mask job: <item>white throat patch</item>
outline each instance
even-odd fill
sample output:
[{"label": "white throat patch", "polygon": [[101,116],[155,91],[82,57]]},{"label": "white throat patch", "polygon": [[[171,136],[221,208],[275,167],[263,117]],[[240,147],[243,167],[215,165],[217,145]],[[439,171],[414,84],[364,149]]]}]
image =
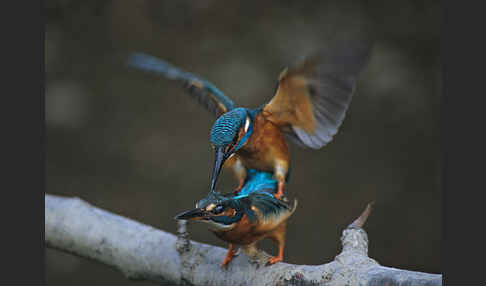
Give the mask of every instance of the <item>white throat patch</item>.
[{"label": "white throat patch", "polygon": [[250,125],[250,119],[248,115],[246,118],[245,126],[244,129],[245,133],[247,132]]}]

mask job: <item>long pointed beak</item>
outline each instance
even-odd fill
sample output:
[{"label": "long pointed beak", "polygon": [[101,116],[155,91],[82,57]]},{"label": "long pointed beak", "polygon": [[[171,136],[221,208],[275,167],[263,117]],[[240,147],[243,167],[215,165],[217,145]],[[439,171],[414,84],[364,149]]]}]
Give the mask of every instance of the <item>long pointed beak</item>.
[{"label": "long pointed beak", "polygon": [[177,215],[175,218],[175,219],[180,220],[192,220],[201,219],[205,217],[206,217],[206,213],[203,209],[199,208],[197,208],[192,210],[186,211]]},{"label": "long pointed beak", "polygon": [[210,190],[213,192],[222,167],[227,157],[224,152],[224,148],[221,147],[216,149],[215,158],[213,169],[213,174],[212,174]]}]

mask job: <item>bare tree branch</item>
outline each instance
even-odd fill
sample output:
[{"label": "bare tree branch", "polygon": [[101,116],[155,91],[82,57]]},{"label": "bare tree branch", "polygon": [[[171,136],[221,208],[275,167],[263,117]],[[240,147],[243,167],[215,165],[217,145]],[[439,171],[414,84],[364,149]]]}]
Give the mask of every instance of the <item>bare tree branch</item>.
[{"label": "bare tree branch", "polygon": [[225,249],[189,240],[185,224],[180,224],[177,236],[111,213],[95,207],[77,198],[65,198],[46,194],[45,199],[45,246],[96,260],[119,269],[129,279],[140,279],[163,283],[169,282],[178,285],[389,285],[442,285],[442,275],[417,272],[381,266],[367,255],[368,247],[367,234],[362,228],[371,210],[370,204],[360,217],[344,230],[341,239],[344,250],[333,261],[320,265],[296,265],[281,263],[266,267],[262,263],[250,261],[248,257],[242,253],[232,261],[226,270],[221,269],[220,263],[225,254]]}]

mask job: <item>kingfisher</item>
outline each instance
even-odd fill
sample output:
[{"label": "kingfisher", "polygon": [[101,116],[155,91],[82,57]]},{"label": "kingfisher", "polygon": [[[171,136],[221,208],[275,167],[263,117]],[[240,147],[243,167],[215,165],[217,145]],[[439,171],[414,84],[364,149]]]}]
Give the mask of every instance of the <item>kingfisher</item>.
[{"label": "kingfisher", "polygon": [[210,187],[213,192],[222,167],[232,168],[239,184],[235,191],[241,191],[244,185],[247,169],[254,169],[266,172],[271,172],[279,184],[275,195],[277,199],[282,197],[284,185],[286,184],[290,167],[290,156],[287,140],[305,148],[320,149],[331,141],[336,134],[343,121],[356,87],[358,76],[368,60],[371,47],[369,40],[361,38],[350,40],[337,40],[293,65],[285,68],[279,75],[274,95],[266,104],[256,108],[239,107],[211,83],[193,74],[180,69],[165,61],[144,53],[134,53],[129,56],[127,62],[129,66],[162,75],[170,79],[181,81],[190,93],[195,98],[217,117],[210,131],[210,140],[215,154]]},{"label": "kingfisher", "polygon": [[274,195],[278,187],[278,183],[270,172],[265,172],[253,169],[249,169],[246,176],[244,186],[241,190],[223,194],[211,190],[207,196],[197,202],[195,208],[177,215],[176,219],[181,220],[198,221],[208,223],[212,232],[219,238],[229,243],[229,247],[226,255],[220,266],[226,268],[236,254],[236,247],[239,246],[251,258],[258,254],[257,242],[266,238],[273,240],[278,245],[278,254],[267,259],[267,266],[283,260],[286,228],[286,223],[297,207],[297,199],[290,205],[286,200],[276,199]]}]

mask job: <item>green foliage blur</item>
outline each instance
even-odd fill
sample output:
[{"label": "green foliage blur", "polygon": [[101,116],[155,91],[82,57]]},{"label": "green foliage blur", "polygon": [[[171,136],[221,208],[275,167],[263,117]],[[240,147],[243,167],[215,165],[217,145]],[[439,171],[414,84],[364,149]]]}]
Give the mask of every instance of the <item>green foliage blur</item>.
[{"label": "green foliage blur", "polygon": [[[359,215],[369,201],[375,201],[375,208],[365,226],[370,242],[368,254],[382,265],[432,273],[441,273],[441,146],[439,132],[441,98],[440,49],[439,42],[441,10],[439,1],[165,1],[157,0],[121,1],[97,1],[47,0],[45,10],[47,19],[45,41],[47,161],[46,165],[47,193],[79,197],[99,207],[170,232],[177,230],[174,215],[191,207],[208,192],[213,155],[209,143],[209,130],[215,118],[186,94],[179,84],[123,66],[123,55],[133,50],[149,53],[206,78],[242,106],[255,107],[267,102],[272,96],[279,73],[287,65],[329,41],[337,34],[368,27],[376,39],[371,61],[362,74],[344,123],[332,142],[321,150],[304,150],[291,145],[292,171],[286,194],[299,200],[298,209],[289,222],[285,255],[285,262],[300,264],[321,264],[330,261],[340,252],[340,232]],[[148,282],[128,281],[116,270],[95,262],[48,249],[46,253],[46,285],[153,285]],[[202,225],[190,225],[191,239],[226,247]],[[232,174],[223,171],[218,189],[229,191],[237,186]],[[277,251],[266,241],[262,246],[268,251]]]}]

